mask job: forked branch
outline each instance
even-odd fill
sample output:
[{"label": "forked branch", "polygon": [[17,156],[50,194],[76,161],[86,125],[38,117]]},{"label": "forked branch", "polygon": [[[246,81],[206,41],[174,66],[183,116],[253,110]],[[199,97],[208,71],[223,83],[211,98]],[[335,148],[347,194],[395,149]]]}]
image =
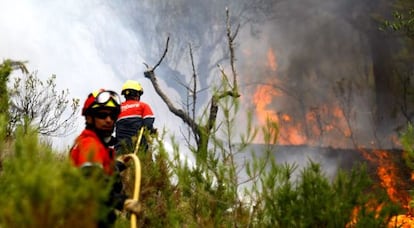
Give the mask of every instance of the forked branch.
[{"label": "forked branch", "polygon": [[[181,109],[176,107],[169,98],[159,86],[155,72],[155,70],[162,62],[168,51],[169,38],[168,36],[164,51],[159,61],[152,67],[145,63],[144,64],[147,68],[143,75],[150,80],[156,92],[161,98],[167,106],[171,112],[184,121],[184,123],[188,125],[192,131],[197,145],[197,151],[207,151],[208,143],[210,139],[212,131],[214,130],[215,125],[219,108],[219,101],[224,98],[229,96],[235,98],[239,97],[237,82],[237,76],[234,64],[235,60],[233,43],[237,33],[238,29],[232,34],[230,25],[228,9],[226,9],[227,23],[227,37],[230,55],[230,62],[233,78],[232,85],[228,80],[227,76],[221,67],[220,70],[227,86],[225,86],[226,90],[215,92],[211,98],[208,118],[204,124],[198,124],[195,119],[195,116],[191,117],[188,112],[186,112]],[[193,83],[197,82],[197,75],[193,66]],[[193,65],[194,62],[191,47],[190,48],[190,57]],[[193,95],[194,101],[193,99],[194,104],[197,103],[195,94]],[[191,87],[197,88],[196,84]],[[191,86],[186,86],[187,90]],[[194,90],[192,93],[198,92]]]}]

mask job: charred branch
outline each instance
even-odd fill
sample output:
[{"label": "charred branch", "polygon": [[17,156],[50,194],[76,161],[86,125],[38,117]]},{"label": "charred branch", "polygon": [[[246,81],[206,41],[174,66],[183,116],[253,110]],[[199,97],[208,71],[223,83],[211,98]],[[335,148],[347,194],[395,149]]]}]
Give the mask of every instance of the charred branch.
[{"label": "charred branch", "polygon": [[144,72],[144,76],[150,80],[156,92],[161,98],[167,106],[171,112],[184,121],[184,123],[188,125],[191,129],[196,137],[196,142],[198,137],[199,133],[198,127],[196,123],[193,118],[190,117],[186,112],[181,109],[177,108],[163,91],[160,87],[159,85],[154,71],[162,62],[165,57],[167,52],[168,52],[169,42],[169,37],[168,37],[166,42],[166,46],[165,48],[162,56],[155,66],[151,68],[148,64],[144,63],[148,70]]},{"label": "charred branch", "polygon": [[230,52],[230,63],[232,71],[233,77],[233,84],[234,88],[236,91],[238,90],[237,85],[237,75],[234,62],[235,61],[234,46],[234,41],[237,35],[240,25],[238,25],[233,35],[232,34],[231,30],[230,17],[228,8],[226,8],[226,19],[227,17],[226,26],[227,36],[228,40],[228,44]]},{"label": "charred branch", "polygon": [[153,70],[149,70],[144,72],[145,77],[149,79],[151,82],[156,92],[161,98],[165,103],[171,112],[183,120],[187,125],[191,127],[195,133],[197,130],[197,125],[191,117],[185,112],[182,109],[176,108],[168,97],[162,90],[159,85],[154,71]]},{"label": "charred branch", "polygon": [[192,67],[193,74],[192,78],[193,82],[193,88],[191,92],[192,98],[192,111],[193,119],[195,119],[195,114],[197,95],[197,76],[195,68],[193,54],[191,44],[189,46],[190,51],[190,55]]}]

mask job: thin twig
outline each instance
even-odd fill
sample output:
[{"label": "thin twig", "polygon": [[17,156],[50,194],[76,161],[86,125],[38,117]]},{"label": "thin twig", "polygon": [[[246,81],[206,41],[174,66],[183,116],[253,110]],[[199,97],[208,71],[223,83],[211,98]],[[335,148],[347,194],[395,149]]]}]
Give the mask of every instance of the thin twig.
[{"label": "thin twig", "polygon": [[195,68],[193,55],[192,48],[191,44],[189,44],[190,57],[191,61],[192,68],[193,74],[193,87],[192,91],[190,90],[192,93],[192,102],[193,100],[192,107],[192,118],[195,119],[195,112],[197,96],[197,74]]},{"label": "thin twig", "polygon": [[165,49],[163,54],[159,61],[155,65],[152,69],[154,71],[161,63],[165,57],[168,50],[169,42],[170,38],[168,35],[167,39]]}]

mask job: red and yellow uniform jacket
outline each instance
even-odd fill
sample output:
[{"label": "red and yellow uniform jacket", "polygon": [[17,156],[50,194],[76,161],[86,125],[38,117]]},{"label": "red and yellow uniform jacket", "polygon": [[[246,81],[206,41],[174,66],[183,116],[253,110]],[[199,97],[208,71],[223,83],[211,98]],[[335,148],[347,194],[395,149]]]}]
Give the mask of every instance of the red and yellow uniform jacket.
[{"label": "red and yellow uniform jacket", "polygon": [[131,146],[131,137],[136,136],[138,132],[141,127],[145,127],[150,130],[154,129],[153,128],[153,124],[155,120],[154,114],[153,114],[152,110],[148,104],[144,102],[135,100],[125,100],[121,105],[121,110],[120,114],[116,123],[116,136],[119,143],[114,147],[118,148],[123,140],[127,145]]},{"label": "red and yellow uniform jacket", "polygon": [[98,166],[102,167],[106,174],[112,175],[114,171],[115,159],[115,153],[114,149],[106,146],[103,143],[99,138],[94,131],[85,128],[75,141],[75,144],[72,148],[70,152],[70,157],[73,164],[78,167],[94,166]]},{"label": "red and yellow uniform jacket", "polygon": [[118,121],[127,118],[135,118],[145,122],[149,119],[148,124],[152,124],[154,120],[154,115],[151,108],[150,107],[147,103],[141,101],[133,100],[125,100],[121,105],[121,112],[119,116],[118,117]]}]

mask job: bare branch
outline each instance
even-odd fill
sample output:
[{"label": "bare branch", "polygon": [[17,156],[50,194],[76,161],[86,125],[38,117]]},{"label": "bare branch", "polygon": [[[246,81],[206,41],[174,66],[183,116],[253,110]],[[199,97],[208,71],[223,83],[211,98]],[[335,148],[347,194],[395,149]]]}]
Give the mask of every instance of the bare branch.
[{"label": "bare branch", "polygon": [[197,125],[192,118],[186,114],[183,110],[176,108],[168,97],[161,89],[156,78],[155,74],[153,70],[149,70],[149,71],[144,72],[145,77],[149,79],[150,79],[151,82],[156,92],[161,98],[165,103],[171,112],[183,120],[186,124],[190,126],[193,131],[193,132],[197,132]]},{"label": "bare branch", "polygon": [[237,77],[237,75],[235,67],[235,57],[234,44],[233,42],[238,32],[238,30],[240,25],[238,26],[234,35],[235,36],[232,36],[231,31],[230,17],[228,8],[226,8],[226,11],[227,27],[226,26],[228,42],[228,47],[230,51],[230,65],[232,70],[233,78],[233,88],[236,92],[238,90]]},{"label": "bare branch", "polygon": [[26,67],[25,64],[28,62],[26,61],[16,61],[10,60],[10,64],[13,69],[17,69],[22,70],[20,71],[24,74],[28,74],[29,72]]},{"label": "bare branch", "polygon": [[192,113],[193,117],[191,118],[195,119],[195,112],[197,96],[197,76],[195,68],[193,54],[191,44],[189,45],[190,53],[190,57],[192,66],[193,76],[193,87],[192,91],[190,90],[192,93],[192,98],[193,102],[192,109]]},{"label": "bare branch", "polygon": [[167,36],[166,46],[164,52],[162,56],[155,66],[154,65],[153,70],[155,70],[161,63],[165,57],[168,50],[169,42],[170,38],[168,37]]},{"label": "bare branch", "polygon": [[15,78],[12,89],[10,87],[10,106],[9,113],[10,117],[8,129],[12,132],[18,124],[23,124],[24,119],[27,118],[29,124],[33,124],[41,135],[48,136],[65,136],[71,133],[74,129],[74,124],[77,117],[77,112],[79,107],[79,103],[78,99],[72,99],[71,104],[68,98],[69,92],[68,90],[57,91],[55,82],[56,76],[52,75],[45,83],[38,78],[36,70],[33,73],[25,74],[21,77]]},{"label": "bare branch", "polygon": [[206,119],[205,125],[200,125],[196,123],[195,116],[195,111],[197,99],[197,77],[191,44],[189,47],[190,51],[190,55],[193,73],[193,87],[191,90],[189,85],[184,87],[189,91],[192,92],[193,105],[192,106],[192,116],[190,116],[188,112],[183,111],[182,109],[176,108],[169,98],[161,89],[159,85],[154,71],[161,63],[165,57],[168,50],[169,36],[167,40],[163,55],[154,67],[151,67],[144,63],[148,70],[144,72],[144,76],[150,80],[156,92],[161,98],[167,106],[171,112],[180,118],[189,126],[193,133],[197,146],[197,150],[200,152],[204,152],[199,156],[205,157],[209,142],[209,141],[212,136],[211,134],[216,124],[217,115],[219,108],[219,100],[229,96],[235,98],[239,97],[237,81],[237,75],[234,64],[235,60],[234,48],[233,47],[233,42],[237,34],[238,28],[233,36],[231,33],[231,28],[228,10],[226,8],[227,16],[227,36],[230,54],[230,61],[233,77],[233,84],[231,85],[228,80],[227,76],[224,72],[223,68],[219,66],[223,77],[226,80],[225,91],[219,91],[215,92],[210,101],[210,106],[207,121]]}]

